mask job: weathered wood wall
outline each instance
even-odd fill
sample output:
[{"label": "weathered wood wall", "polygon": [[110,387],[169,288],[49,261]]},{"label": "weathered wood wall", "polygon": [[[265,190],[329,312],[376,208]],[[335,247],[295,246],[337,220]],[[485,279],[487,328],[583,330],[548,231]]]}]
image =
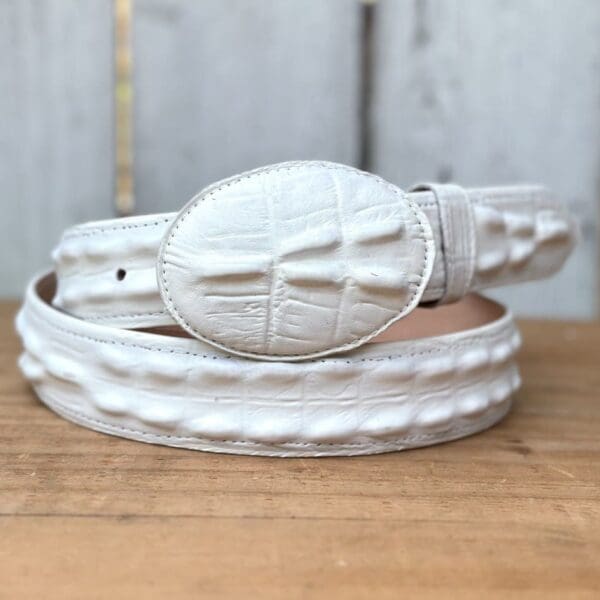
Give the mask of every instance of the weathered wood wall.
[{"label": "weathered wood wall", "polygon": [[134,133],[136,140],[134,156],[134,179],[137,211],[145,212],[176,208],[206,184],[249,168],[290,159],[326,158],[353,164],[357,160],[359,48],[358,44],[360,5],[346,0],[259,0],[204,0],[200,2],[185,0],[138,0],[133,24],[134,88]]},{"label": "weathered wood wall", "polygon": [[0,193],[2,212],[0,223],[0,296],[19,296],[32,273],[50,262],[49,253],[65,227],[78,221],[106,217],[112,213],[114,178],[112,4],[105,0],[1,0],[0,5]]},{"label": "weathered wood wall", "polygon": [[[544,0],[381,0],[369,8],[354,0],[135,0],[133,7],[133,169],[136,209],[139,213],[176,209],[206,183],[248,168],[294,158],[322,158],[366,167],[405,187],[418,180],[454,180],[466,185],[526,182],[545,182],[570,204],[582,221],[582,243],[562,274],[552,280],[497,292],[521,314],[584,318],[598,315],[597,217],[600,191],[600,3],[584,0],[548,3]],[[0,248],[2,255],[0,294],[17,295],[31,272],[46,262],[47,255],[64,225],[88,218],[101,218],[110,213],[114,187],[113,44],[112,0],[4,0],[0,5],[0,119],[0,192],[5,207]]]}]

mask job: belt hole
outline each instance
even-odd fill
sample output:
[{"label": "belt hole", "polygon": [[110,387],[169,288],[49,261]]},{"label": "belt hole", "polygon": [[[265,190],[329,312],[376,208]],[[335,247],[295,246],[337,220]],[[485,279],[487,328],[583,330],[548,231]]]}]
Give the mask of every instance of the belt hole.
[{"label": "belt hole", "polygon": [[116,273],[116,277],[118,281],[122,281],[125,279],[127,272],[125,269],[119,268]]}]

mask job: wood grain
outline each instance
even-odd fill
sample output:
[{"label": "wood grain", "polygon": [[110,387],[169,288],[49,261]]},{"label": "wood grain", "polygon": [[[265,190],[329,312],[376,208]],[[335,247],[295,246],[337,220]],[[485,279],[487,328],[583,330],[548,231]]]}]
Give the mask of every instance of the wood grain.
[{"label": "wood grain", "polygon": [[480,0],[472,3],[459,0],[381,0],[377,5],[374,28],[375,56],[374,97],[372,102],[373,170],[404,187],[418,181],[452,180],[468,186],[523,183],[542,183],[554,191],[579,217],[582,227],[582,240],[566,268],[551,280],[501,290],[495,294],[521,315],[588,318],[598,315],[598,257],[597,248],[600,147],[600,114],[598,68],[600,60],[600,3],[583,0],[549,3],[544,0]]},{"label": "wood grain", "polygon": [[65,227],[83,221],[111,216],[114,197],[112,2],[105,0],[43,0],[3,0],[0,5],[0,192],[2,211],[0,228],[0,296],[21,295],[28,277],[50,262],[50,250],[57,242]]},{"label": "wood grain", "polygon": [[325,159],[354,164],[358,154],[358,121],[360,4],[344,0],[305,0],[301,2],[286,0],[263,0],[256,2],[241,0],[137,0],[133,12],[134,100],[134,164],[136,211],[142,213],[178,209],[207,184],[249,169],[276,162],[299,159]]},{"label": "wood grain", "polygon": [[0,304],[0,398],[0,597],[11,598],[268,598],[397,598],[401,595],[423,598],[597,598],[600,587],[600,372],[597,367],[600,324],[523,322],[524,346],[521,357],[524,384],[511,414],[502,424],[480,435],[436,447],[363,458],[275,459],[213,455],[142,444],[99,434],[63,421],[39,403],[14,366],[20,344],[10,331],[15,304]]}]

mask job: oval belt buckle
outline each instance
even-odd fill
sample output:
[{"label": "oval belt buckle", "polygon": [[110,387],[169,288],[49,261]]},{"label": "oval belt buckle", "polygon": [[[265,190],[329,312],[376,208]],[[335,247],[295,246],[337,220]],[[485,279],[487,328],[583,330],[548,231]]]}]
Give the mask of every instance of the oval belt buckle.
[{"label": "oval belt buckle", "polygon": [[376,176],[343,165],[313,161],[280,163],[238,175],[205,188],[183,208],[164,236],[158,256],[157,273],[162,300],[175,320],[192,335],[227,352],[262,360],[299,360],[313,358],[358,347],[413,310],[420,300],[431,274],[435,251],[431,228],[425,214],[398,188]]}]

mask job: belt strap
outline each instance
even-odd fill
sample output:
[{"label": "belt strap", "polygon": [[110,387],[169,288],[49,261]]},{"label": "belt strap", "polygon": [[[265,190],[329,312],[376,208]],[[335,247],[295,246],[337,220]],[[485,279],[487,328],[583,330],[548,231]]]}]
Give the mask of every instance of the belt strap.
[{"label": "belt strap", "polygon": [[256,361],[228,354],[172,328],[157,328],[151,331],[133,331],[87,322],[51,307],[55,278],[52,274],[33,278],[16,322],[24,347],[19,366],[43,403],[64,418],[94,430],[139,441],[191,449],[240,454],[278,456],[335,456],[369,454],[419,447],[460,438],[485,429],[501,419],[510,408],[512,395],[521,383],[515,359],[520,340],[512,315],[497,303],[472,295],[457,303],[430,309],[418,309],[377,339],[348,354],[293,363]]},{"label": "belt strap", "polygon": [[[431,227],[435,248],[432,272],[421,298],[421,303],[445,303],[466,293],[548,277],[560,269],[574,247],[576,227],[572,217],[544,187],[528,185],[468,189],[445,202],[446,207],[455,205],[454,199],[460,197],[464,209],[457,211],[452,208],[440,209],[438,197],[430,190],[409,192],[406,197],[425,215]],[[156,262],[161,241],[176,219],[175,212],[87,223],[67,229],[53,253],[55,269],[58,276],[58,288],[53,303],[57,308],[93,322],[120,327],[146,327],[175,324],[162,299],[157,284]],[[475,250],[474,264],[468,258],[472,242]],[[473,214],[473,219],[452,216],[463,212]],[[465,231],[458,228],[458,221],[466,223]],[[448,232],[452,232],[453,245],[448,243]],[[442,219],[442,212],[450,216]]]}]

